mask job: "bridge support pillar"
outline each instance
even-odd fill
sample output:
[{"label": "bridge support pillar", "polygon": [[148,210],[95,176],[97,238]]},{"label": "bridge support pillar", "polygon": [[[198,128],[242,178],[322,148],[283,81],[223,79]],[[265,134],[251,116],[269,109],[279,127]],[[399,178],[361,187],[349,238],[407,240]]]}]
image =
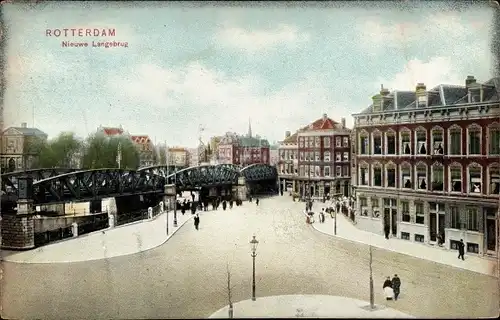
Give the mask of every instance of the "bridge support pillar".
[{"label": "bridge support pillar", "polygon": [[175,184],[167,184],[169,185],[165,185],[164,189],[165,191],[164,201],[166,205],[166,211],[173,210],[175,205],[177,193],[176,186]]},{"label": "bridge support pillar", "polygon": [[21,250],[31,249],[35,247],[34,240],[34,222],[33,217],[35,213],[35,209],[32,198],[32,194],[33,177],[18,177],[19,195],[17,202],[17,213],[13,214],[3,214],[1,222],[1,235],[2,249]]},{"label": "bridge support pillar", "polygon": [[247,196],[246,198],[247,192],[247,188],[246,184],[245,179],[244,177],[240,177],[239,176],[237,185],[232,187],[234,188],[232,189],[233,193],[233,198],[238,199],[243,201],[247,200]]},{"label": "bridge support pillar", "polygon": [[108,198],[107,201],[107,209],[109,225],[109,228],[113,228],[115,226],[115,222],[117,219],[118,210],[117,209],[116,198]]}]

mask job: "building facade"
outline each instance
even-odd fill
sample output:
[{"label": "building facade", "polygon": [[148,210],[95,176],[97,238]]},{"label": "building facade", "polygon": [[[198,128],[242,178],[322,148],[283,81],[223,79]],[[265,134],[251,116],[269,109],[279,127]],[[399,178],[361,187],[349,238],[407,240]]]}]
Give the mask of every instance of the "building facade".
[{"label": "building facade", "polygon": [[166,159],[168,166],[184,167],[188,167],[189,165],[189,150],[185,148],[179,147],[169,147],[167,150],[167,155]]},{"label": "building facade", "polygon": [[269,164],[272,166],[277,166],[279,162],[279,154],[278,150],[279,146],[278,144],[274,144],[270,146],[269,151]]},{"label": "building facade", "polygon": [[248,135],[244,136],[229,132],[222,136],[217,149],[219,163],[226,164],[232,164],[244,167],[252,164],[259,163],[270,164],[270,143],[265,139],[263,139],[259,136],[252,136],[251,127],[249,130]]},{"label": "building facade", "polygon": [[35,142],[36,139],[40,139],[46,141],[48,137],[46,133],[36,128],[28,128],[26,123],[22,123],[20,127],[12,127],[8,128],[2,132],[0,155],[0,165],[3,172],[9,172],[27,169],[30,169],[34,161],[37,156],[36,151],[30,148],[31,142]]},{"label": "building facade", "polygon": [[500,185],[500,129],[499,116],[500,78],[495,78],[481,84],[469,75],[463,85],[439,85],[429,90],[420,82],[414,91],[389,91],[383,88],[380,93],[372,97],[372,105],[361,113],[353,115],[355,119],[356,213],[357,226],[363,229],[382,234],[385,226],[389,227],[392,236],[412,241],[435,245],[440,238],[447,249],[455,249],[459,240],[463,239],[468,253],[494,255],[498,253],[497,240],[497,219]]},{"label": "building facade", "polygon": [[351,130],[346,127],[344,117],[339,124],[324,114],[321,118],[302,128],[293,135],[286,131],[285,140],[280,144],[279,153],[279,176],[281,188],[290,189],[302,196],[323,199],[336,196],[349,196],[351,192],[350,169],[351,147]]},{"label": "building facade", "polygon": [[151,166],[155,165],[157,160],[156,149],[148,135],[131,135],[130,138],[136,147],[139,153],[139,167],[144,167]]}]

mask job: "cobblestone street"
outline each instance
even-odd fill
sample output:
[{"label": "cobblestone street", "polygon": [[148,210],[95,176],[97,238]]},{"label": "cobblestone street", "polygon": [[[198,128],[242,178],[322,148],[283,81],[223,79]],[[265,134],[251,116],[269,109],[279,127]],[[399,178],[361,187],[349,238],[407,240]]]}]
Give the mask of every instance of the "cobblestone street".
[{"label": "cobblestone street", "polygon": [[[288,294],[316,294],[344,296],[369,301],[369,283],[368,246],[331,237],[316,231],[305,223],[302,203],[292,202],[288,196],[262,199],[259,206],[247,202],[241,207],[204,213],[201,217],[200,230],[196,231],[191,223],[187,223],[168,241],[160,247],[133,255],[102,260],[61,264],[20,264],[4,262],[4,283],[2,295],[3,318],[48,318],[52,319],[89,318],[178,318],[208,317],[227,304],[226,264],[231,268],[234,302],[250,299],[252,267],[249,241],[254,233],[259,241],[256,260],[257,297]],[[373,267],[375,286],[375,302],[417,317],[489,317],[498,315],[498,281],[493,277],[380,249],[373,248]],[[385,276],[399,274],[402,281],[401,295],[398,301],[384,301],[382,286]]]}]

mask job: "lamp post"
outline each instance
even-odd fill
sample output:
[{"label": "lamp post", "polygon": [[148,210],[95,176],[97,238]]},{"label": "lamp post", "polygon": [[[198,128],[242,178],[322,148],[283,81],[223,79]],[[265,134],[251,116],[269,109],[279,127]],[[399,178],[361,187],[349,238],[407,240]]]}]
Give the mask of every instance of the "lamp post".
[{"label": "lamp post", "polygon": [[177,227],[177,202],[176,197],[177,199],[176,179],[177,167],[174,166],[174,182],[175,188],[174,205],[174,217],[173,226],[176,227]]},{"label": "lamp post", "polygon": [[257,254],[256,253],[257,246],[259,242],[256,240],[256,236],[254,235],[253,234],[253,238],[250,242],[251,246],[251,256],[253,259],[253,275],[252,280],[253,278],[252,285],[252,301],[255,301],[256,299],[256,294],[255,275],[255,259]]},{"label": "lamp post", "polygon": [[372,247],[370,244],[369,251],[369,258],[370,276],[369,282],[370,290],[370,307],[373,311],[374,307],[374,288],[372,272]]}]

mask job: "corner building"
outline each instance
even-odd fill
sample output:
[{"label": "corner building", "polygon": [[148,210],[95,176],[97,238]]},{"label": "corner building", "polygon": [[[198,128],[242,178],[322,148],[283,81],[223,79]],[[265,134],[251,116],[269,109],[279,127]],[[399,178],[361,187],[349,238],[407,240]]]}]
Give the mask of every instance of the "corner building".
[{"label": "corner building", "polygon": [[428,91],[424,83],[417,84],[415,91],[398,91],[390,92],[384,88],[372,98],[373,102],[367,110],[355,115],[355,162],[356,177],[355,182],[357,226],[362,229],[383,235],[384,226],[389,226],[391,235],[402,239],[435,245],[440,235],[447,249],[456,249],[458,240],[463,239],[468,253],[493,256],[498,254],[497,220],[500,184],[500,103],[500,78],[495,78],[481,84],[473,76],[468,76],[464,85],[438,85]]},{"label": "corner building", "polygon": [[330,197],[343,195],[350,196],[350,182],[351,130],[346,128],[344,117],[339,124],[324,114],[321,118],[302,128],[292,135],[286,131],[285,140],[281,142],[279,149],[279,171],[280,189],[285,190],[290,188],[304,198],[310,196],[320,200]]}]

